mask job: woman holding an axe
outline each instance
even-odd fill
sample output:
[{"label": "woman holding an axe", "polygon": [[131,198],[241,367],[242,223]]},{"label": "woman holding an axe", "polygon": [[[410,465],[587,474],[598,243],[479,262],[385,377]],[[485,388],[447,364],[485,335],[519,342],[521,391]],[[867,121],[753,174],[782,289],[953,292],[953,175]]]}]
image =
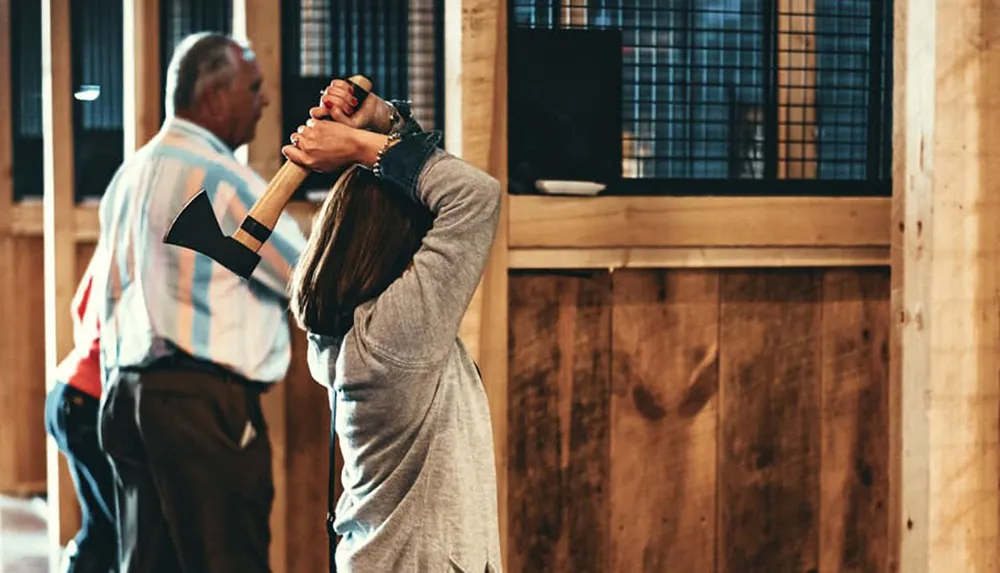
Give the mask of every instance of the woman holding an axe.
[{"label": "woman holding an axe", "polygon": [[341,537],[334,558],[339,572],[501,571],[493,443],[488,403],[478,370],[458,338],[459,325],[480,278],[496,231],[502,192],[496,179],[438,148],[440,133],[424,133],[405,114],[373,95],[358,105],[349,83],[334,81],[308,123],[291,136],[292,144],[282,150],[289,160],[318,171],[346,170],[329,194],[315,220],[309,243],[296,269],[290,302],[297,323],[309,333],[309,364],[313,376],[330,389],[334,428],[344,459],[343,488],[331,522],[333,533]]}]

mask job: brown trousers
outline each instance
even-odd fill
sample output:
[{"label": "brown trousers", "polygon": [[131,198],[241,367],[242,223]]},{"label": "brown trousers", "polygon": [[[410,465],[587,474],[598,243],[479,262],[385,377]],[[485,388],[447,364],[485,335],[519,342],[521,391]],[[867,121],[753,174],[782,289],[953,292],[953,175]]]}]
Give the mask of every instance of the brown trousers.
[{"label": "brown trousers", "polygon": [[112,375],[104,392],[100,415],[100,434],[103,447],[115,468],[121,573],[246,573],[269,572],[269,518],[274,494],[269,437],[260,404],[260,387],[230,376],[173,368],[162,368],[140,372],[119,372]]}]

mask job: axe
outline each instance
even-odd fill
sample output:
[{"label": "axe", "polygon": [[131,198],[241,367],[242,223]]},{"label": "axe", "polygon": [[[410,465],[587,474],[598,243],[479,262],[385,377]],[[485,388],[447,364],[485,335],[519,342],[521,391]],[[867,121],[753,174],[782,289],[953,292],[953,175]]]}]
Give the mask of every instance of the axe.
[{"label": "axe", "polygon": [[[216,218],[206,191],[202,189],[184,205],[172,222],[162,242],[193,250],[207,256],[244,279],[249,279],[260,260],[259,250],[269,237],[279,217],[294,193],[309,174],[308,170],[290,161],[286,161],[269,183],[264,193],[253,205],[237,230],[229,237],[223,233]],[[371,81],[359,74],[346,80],[353,86],[359,109],[369,94],[372,86]]]}]

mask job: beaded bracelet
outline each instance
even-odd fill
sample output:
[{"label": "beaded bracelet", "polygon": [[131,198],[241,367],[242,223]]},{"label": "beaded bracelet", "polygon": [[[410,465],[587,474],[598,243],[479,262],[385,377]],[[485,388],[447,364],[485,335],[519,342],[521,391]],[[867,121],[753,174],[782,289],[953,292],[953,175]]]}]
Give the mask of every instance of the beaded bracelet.
[{"label": "beaded bracelet", "polygon": [[384,155],[394,141],[400,140],[402,137],[402,133],[397,132],[388,136],[386,143],[383,146],[377,154],[375,161],[372,168],[373,173],[377,178],[381,178],[382,174],[381,164]]}]

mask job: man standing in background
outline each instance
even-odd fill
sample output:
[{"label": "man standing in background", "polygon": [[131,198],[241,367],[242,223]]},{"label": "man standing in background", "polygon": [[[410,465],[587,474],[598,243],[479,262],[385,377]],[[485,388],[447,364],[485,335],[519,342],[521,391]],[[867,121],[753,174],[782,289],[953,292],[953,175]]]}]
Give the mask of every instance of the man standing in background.
[{"label": "man standing in background", "polygon": [[234,158],[233,151],[253,139],[255,128],[267,101],[252,50],[226,36],[202,32],[180,42],[167,69],[167,118],[159,133],[120,167],[100,203],[101,240],[106,243],[111,266],[105,282],[101,348],[107,379],[101,413],[101,441],[117,472],[122,573],[169,572],[253,573],[269,571],[269,519],[273,496],[270,444],[259,395],[285,376],[290,360],[290,335],[287,320],[287,280],[306,242],[296,223],[285,213],[259,252],[262,259],[250,281],[245,281],[198,252],[162,243],[166,230],[184,204],[203,188],[207,192],[224,232],[231,235],[266,188],[264,179]]}]

